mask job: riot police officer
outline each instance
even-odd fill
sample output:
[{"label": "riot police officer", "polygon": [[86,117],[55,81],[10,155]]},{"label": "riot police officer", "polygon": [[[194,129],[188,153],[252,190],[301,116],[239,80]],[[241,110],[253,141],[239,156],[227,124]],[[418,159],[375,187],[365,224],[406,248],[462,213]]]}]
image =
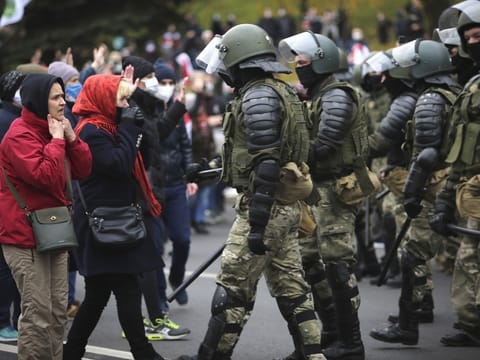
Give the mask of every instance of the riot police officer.
[{"label": "riot police officer", "polygon": [[410,162],[408,175],[403,190],[403,203],[405,211],[412,221],[406,237],[401,258],[402,274],[402,287],[399,302],[399,315],[396,323],[384,329],[373,329],[369,335],[380,341],[413,345],[418,343],[418,322],[422,302],[431,304],[430,313],[433,321],[433,300],[431,292],[432,286],[428,278],[431,274],[428,263],[436,254],[442,241],[441,237],[430,230],[427,214],[432,208],[434,197],[448,173],[448,167],[445,160],[449,147],[447,142],[442,140],[449,136],[449,110],[455,100],[460,88],[450,75],[453,70],[447,48],[439,42],[417,39],[393,49],[391,52],[393,61],[399,66],[390,70],[391,76],[415,81],[415,86],[421,93],[416,103],[412,119],[407,122],[405,129],[405,140],[402,146],[406,159]]},{"label": "riot police officer", "polygon": [[[219,360],[230,359],[236,344],[253,308],[258,280],[264,275],[271,295],[275,298],[280,311],[287,322],[290,333],[302,359],[325,359],[320,349],[320,324],[315,315],[309,294],[310,290],[303,278],[299,245],[296,237],[301,214],[300,200],[281,192],[280,174],[288,167],[301,167],[308,154],[308,136],[303,105],[294,89],[282,81],[274,78],[274,73],[287,73],[289,69],[277,61],[272,41],[265,31],[256,25],[240,23],[221,36],[217,35],[197,57],[197,63],[209,72],[218,72],[224,81],[235,89],[235,96],[228,104],[223,120],[225,140],[222,157],[222,180],[237,190],[239,195],[236,201],[236,217],[229,234],[221,259],[221,269],[216,279],[217,287],[212,300],[212,313],[204,339],[201,343],[196,360]],[[306,195],[312,191],[311,183]],[[192,359],[186,355],[180,359]]]},{"label": "riot police officer", "polygon": [[[356,259],[354,247],[354,224],[359,205],[374,189],[365,163],[367,147],[367,129],[364,111],[360,105],[359,94],[350,84],[336,80],[333,74],[339,69],[339,52],[334,42],[327,37],[309,31],[297,34],[280,41],[279,50],[284,57],[295,64],[296,73],[311,102],[309,114],[310,129],[310,148],[309,165],[315,187],[321,198],[319,205],[312,208],[317,226],[317,248],[325,264],[325,274],[319,266],[317,274],[313,274],[312,268],[306,268],[306,274],[312,287],[314,295],[319,296],[322,308],[335,313],[321,317],[324,327],[337,334],[338,340],[323,350],[327,359],[364,359],[364,347],[361,337],[358,310],[360,302],[359,292],[355,276],[353,271]],[[331,293],[330,300],[328,290],[322,293],[322,280],[326,277]],[[348,183],[354,184],[355,191],[346,191],[344,186]],[[333,299],[333,306],[328,305]]]},{"label": "riot police officer", "polygon": [[[480,188],[479,177],[480,161],[478,147],[478,140],[480,123],[479,112],[480,96],[478,89],[480,82],[480,76],[476,75],[469,80],[458,97],[452,111],[452,121],[455,126],[454,141],[447,159],[453,164],[445,186],[436,197],[434,214],[430,217],[430,225],[437,233],[445,235],[453,235],[447,224],[458,222],[465,223],[468,229],[479,230],[480,226],[479,208],[480,202],[478,189]],[[466,234],[461,236],[461,243],[457,255],[454,268],[451,291],[451,301],[458,318],[455,327],[458,331],[451,335],[444,336],[440,341],[446,346],[480,346],[480,245],[479,238]],[[464,9],[458,19],[457,30],[461,40],[461,49],[466,52],[476,64],[480,64],[480,4],[476,3]]]}]

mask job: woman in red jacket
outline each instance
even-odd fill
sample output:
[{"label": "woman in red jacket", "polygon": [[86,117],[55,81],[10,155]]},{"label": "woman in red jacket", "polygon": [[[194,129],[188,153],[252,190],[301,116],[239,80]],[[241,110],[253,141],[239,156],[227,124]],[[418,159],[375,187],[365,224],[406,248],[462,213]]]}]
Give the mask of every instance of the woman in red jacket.
[{"label": "woman in red jacket", "polygon": [[[26,203],[30,211],[57,206],[71,205],[66,196],[66,184],[67,180],[64,159],[68,161],[72,179],[83,179],[91,173],[92,159],[88,145],[75,135],[69,121],[64,115],[65,102],[63,81],[59,78],[46,74],[32,74],[25,78],[20,93],[23,107],[21,116],[14,121],[0,144],[0,166]],[[6,184],[4,176],[0,176],[0,240],[6,261],[11,270],[21,296],[21,315],[19,320],[18,359],[62,359],[62,347],[67,317],[66,313],[68,288],[67,281],[67,250],[59,250],[38,254],[33,232],[24,212]]]}]

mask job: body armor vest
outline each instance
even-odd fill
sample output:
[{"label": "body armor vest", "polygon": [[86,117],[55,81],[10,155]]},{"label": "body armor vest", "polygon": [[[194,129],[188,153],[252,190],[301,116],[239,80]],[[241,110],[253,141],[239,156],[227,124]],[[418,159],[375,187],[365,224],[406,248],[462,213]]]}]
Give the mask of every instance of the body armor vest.
[{"label": "body armor vest", "polygon": [[447,157],[446,162],[450,164],[455,163],[455,167],[461,170],[464,175],[469,177],[480,173],[480,75],[476,75],[466,84],[464,89],[457,98],[452,109],[451,116],[452,130],[450,136],[451,144]]},{"label": "body armor vest", "polygon": [[[225,139],[222,151],[222,175],[221,180],[240,191],[250,190],[250,175],[256,163],[255,158],[270,158],[279,159],[279,165],[283,166],[288,162],[295,162],[298,166],[302,161],[307,162],[309,146],[308,137],[308,130],[306,124],[306,111],[305,106],[299,98],[295,90],[291,86],[280,80],[267,78],[250,82],[243,87],[235,98],[228,103],[223,120],[223,128]],[[280,150],[278,155],[278,148],[265,149],[255,154],[250,154],[247,149],[247,137],[241,109],[243,96],[248,89],[261,85],[265,85],[270,87],[279,95],[282,105],[279,116],[282,121],[280,145]]]},{"label": "body armor vest", "polygon": [[363,189],[368,188],[371,184],[366,175],[366,161],[368,154],[368,135],[366,111],[364,105],[360,100],[360,96],[356,89],[349,84],[344,82],[331,81],[322,85],[319,92],[315,93],[309,112],[309,118],[310,140],[312,145],[317,137],[321,114],[323,110],[321,101],[323,94],[334,88],[340,88],[349,94],[352,98],[357,107],[354,119],[344,139],[344,142],[341,148],[328,158],[316,159],[310,170],[314,180],[332,177],[340,177],[355,171]]}]

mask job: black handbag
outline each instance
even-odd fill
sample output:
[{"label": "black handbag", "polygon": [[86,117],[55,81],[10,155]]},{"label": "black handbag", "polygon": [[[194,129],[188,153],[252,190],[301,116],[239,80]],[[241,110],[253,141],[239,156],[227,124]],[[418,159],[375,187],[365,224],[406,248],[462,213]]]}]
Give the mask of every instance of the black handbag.
[{"label": "black handbag", "polygon": [[77,184],[79,194],[82,204],[89,219],[89,225],[92,233],[94,246],[100,248],[108,250],[126,250],[137,246],[147,237],[147,231],[143,219],[143,215],[141,206],[137,204],[132,204],[128,206],[114,207],[97,207],[90,214],[87,210],[86,203],[79,185]]},{"label": "black handbag", "polygon": [[[53,207],[30,211],[24,200],[10,181],[2,167],[2,173],[9,188],[16,200],[24,211],[28,221],[32,227],[36,244],[36,250],[40,253],[56,250],[70,250],[78,245],[71,216],[71,209],[66,206]],[[67,175],[67,199],[72,200],[72,191],[70,175],[68,168],[68,163],[65,158],[66,173]]]}]

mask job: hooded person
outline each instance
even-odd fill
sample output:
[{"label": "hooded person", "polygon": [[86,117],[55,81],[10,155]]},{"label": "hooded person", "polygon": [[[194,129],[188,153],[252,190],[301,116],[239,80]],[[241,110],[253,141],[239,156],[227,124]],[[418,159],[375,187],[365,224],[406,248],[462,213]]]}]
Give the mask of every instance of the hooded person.
[{"label": "hooded person", "polygon": [[[88,145],[76,136],[68,120],[63,114],[65,104],[63,81],[59,78],[46,74],[31,74],[26,77],[20,91],[23,106],[20,117],[12,123],[0,146],[0,165],[6,177],[1,179],[0,192],[0,206],[1,210],[0,227],[2,248],[5,259],[11,270],[21,296],[21,315],[19,319],[18,354],[19,359],[34,358],[61,360],[64,334],[67,320],[67,250],[38,252],[34,233],[23,208],[18,203],[5,180],[7,176],[27,205],[29,211],[61,206],[71,206],[71,200],[67,196],[67,171],[71,171],[71,179],[82,179],[87,177],[91,170],[91,155]],[[69,165],[67,170],[65,162]]]},{"label": "hooded person", "polygon": [[1,101],[0,114],[0,141],[1,141],[14,119],[20,116],[22,105],[21,103],[20,90],[21,85],[25,77],[25,75],[18,71],[13,70],[5,73],[0,76],[0,97]]}]

